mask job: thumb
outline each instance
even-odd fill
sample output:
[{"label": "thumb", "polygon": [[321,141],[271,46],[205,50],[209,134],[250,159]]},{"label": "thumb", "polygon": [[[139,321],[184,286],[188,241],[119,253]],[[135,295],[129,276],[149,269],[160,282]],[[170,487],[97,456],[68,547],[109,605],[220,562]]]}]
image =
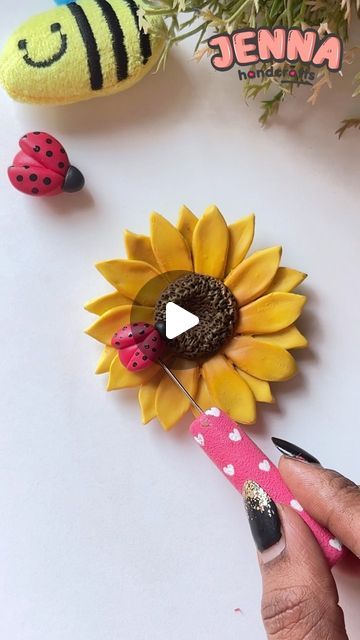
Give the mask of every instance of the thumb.
[{"label": "thumb", "polygon": [[250,526],[257,548],[263,583],[262,614],[269,640],[282,640],[290,638],[294,640],[319,640],[319,638],[330,638],[334,640],[347,640],[342,609],[339,607],[336,585],[322,552],[311,532],[298,515],[290,508],[276,505],[262,488],[255,482],[249,481],[244,484],[243,495]]},{"label": "thumb", "polygon": [[360,488],[351,481],[335,471],[324,469],[320,465],[304,463],[298,459],[283,456],[280,461],[279,468],[281,474],[289,488],[299,500],[306,511],[320,523],[328,529],[360,559]]}]

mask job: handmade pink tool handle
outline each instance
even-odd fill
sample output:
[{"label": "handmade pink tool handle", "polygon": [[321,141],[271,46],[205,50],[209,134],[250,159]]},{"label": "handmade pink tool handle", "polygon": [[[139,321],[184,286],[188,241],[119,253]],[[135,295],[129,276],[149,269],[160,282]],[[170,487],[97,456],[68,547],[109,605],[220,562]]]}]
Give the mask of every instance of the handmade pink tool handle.
[{"label": "handmade pink tool handle", "polygon": [[191,424],[190,431],[196,441],[220,470],[228,479],[238,491],[242,492],[244,484],[248,479],[256,482],[265,490],[275,503],[289,505],[296,510],[309,527],[319,543],[330,566],[332,566],[343,557],[345,550],[337,539],[328,531],[307,514],[291,493],[283,481],[277,468],[246,434],[243,429],[223,412],[216,408],[208,409]]}]

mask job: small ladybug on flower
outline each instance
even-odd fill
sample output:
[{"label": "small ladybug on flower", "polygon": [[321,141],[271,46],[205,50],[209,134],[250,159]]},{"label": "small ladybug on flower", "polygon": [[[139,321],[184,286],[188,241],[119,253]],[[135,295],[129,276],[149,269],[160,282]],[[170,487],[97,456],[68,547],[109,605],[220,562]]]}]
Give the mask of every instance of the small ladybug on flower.
[{"label": "small ladybug on flower", "polygon": [[161,356],[165,347],[164,342],[158,329],[151,324],[139,322],[125,326],[114,334],[111,343],[112,347],[118,350],[118,354],[121,362],[128,370],[135,370],[140,371],[148,368],[154,364]]},{"label": "small ladybug on flower", "polygon": [[36,196],[54,196],[64,192],[72,193],[81,190],[84,186],[85,182],[83,174],[75,167],[71,165],[66,150],[58,140],[48,133],[38,131],[25,134],[19,141],[20,150],[16,155],[12,164],[7,171],[11,184],[19,191],[27,195]]}]

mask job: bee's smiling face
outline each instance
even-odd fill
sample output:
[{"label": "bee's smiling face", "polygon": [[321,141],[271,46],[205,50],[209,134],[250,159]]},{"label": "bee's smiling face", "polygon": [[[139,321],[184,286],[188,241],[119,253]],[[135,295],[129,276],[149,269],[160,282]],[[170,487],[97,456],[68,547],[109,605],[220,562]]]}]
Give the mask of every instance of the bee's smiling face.
[{"label": "bee's smiling face", "polygon": [[40,104],[65,104],[97,96],[114,93],[131,86],[147,73],[160,55],[163,45],[162,38],[156,40],[155,54],[149,36],[139,31],[135,4],[128,1],[78,0],[51,9],[31,17],[17,28],[7,41],[0,55],[0,83],[11,97],[19,101]]},{"label": "bee's smiling face", "polygon": [[28,44],[28,39],[23,38],[18,41],[18,49],[24,53],[23,58],[24,62],[29,66],[35,68],[45,68],[51,66],[63,58],[67,51],[68,43],[67,35],[62,32],[61,24],[59,22],[51,23],[50,30],[51,35],[58,38],[58,46],[56,52],[43,59],[34,59],[29,52],[29,47],[31,47],[31,43]]},{"label": "bee's smiling face", "polygon": [[20,26],[10,37],[6,43],[0,57],[0,81],[10,95],[18,100],[34,102],[45,104],[63,101],[62,96],[75,95],[82,91],[82,78],[84,83],[88,83],[86,56],[85,51],[77,24],[68,8],[64,5],[30,18]]}]

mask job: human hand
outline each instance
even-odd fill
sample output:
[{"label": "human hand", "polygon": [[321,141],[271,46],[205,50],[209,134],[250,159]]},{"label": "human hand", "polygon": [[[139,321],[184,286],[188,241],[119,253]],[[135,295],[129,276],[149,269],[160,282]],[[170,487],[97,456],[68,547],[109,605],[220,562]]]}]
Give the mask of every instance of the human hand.
[{"label": "human hand", "polygon": [[[262,614],[265,627],[269,640],[348,640],[343,613],[338,603],[338,594],[334,579],[321,550],[310,530],[292,508],[275,504],[267,494],[255,483],[250,481],[245,484],[243,492],[251,529],[257,548],[263,583]],[[329,529],[336,537],[334,544],[339,540],[352,551],[355,556],[360,557],[360,488],[336,472],[322,468],[314,457],[290,443],[274,439],[275,444],[285,455],[280,459],[279,470],[285,482],[303,508],[321,524]]]}]

